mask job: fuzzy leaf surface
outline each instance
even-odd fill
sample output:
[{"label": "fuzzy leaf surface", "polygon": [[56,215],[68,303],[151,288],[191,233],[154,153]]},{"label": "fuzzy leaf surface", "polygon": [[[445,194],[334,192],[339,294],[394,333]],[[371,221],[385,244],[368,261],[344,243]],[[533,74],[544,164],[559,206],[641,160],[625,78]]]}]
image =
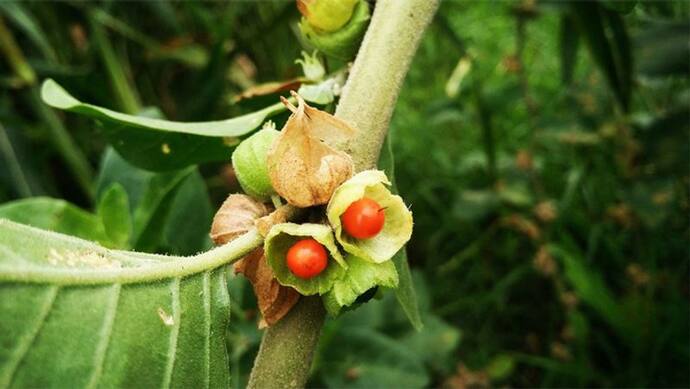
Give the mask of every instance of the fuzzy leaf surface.
[{"label": "fuzzy leaf surface", "polygon": [[84,240],[0,219],[0,318],[0,387],[229,387],[229,370],[225,336],[230,314],[225,264],[247,253],[262,241],[254,230],[232,243],[193,257],[177,257],[110,250]]}]

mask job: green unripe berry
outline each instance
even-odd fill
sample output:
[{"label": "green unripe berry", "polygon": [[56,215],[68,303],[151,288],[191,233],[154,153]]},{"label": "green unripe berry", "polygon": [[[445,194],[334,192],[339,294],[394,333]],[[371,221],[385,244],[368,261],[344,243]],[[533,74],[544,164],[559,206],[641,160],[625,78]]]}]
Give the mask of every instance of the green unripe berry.
[{"label": "green unripe berry", "polygon": [[299,10],[310,25],[319,31],[328,32],[336,31],[342,27],[349,21],[352,16],[354,8],[358,0],[297,0],[297,6]]},{"label": "green unripe berry", "polygon": [[281,133],[270,127],[265,127],[239,144],[233,153],[232,157],[232,161],[236,176],[244,192],[252,197],[263,200],[266,200],[275,193],[270,180],[266,160],[266,156],[274,141],[278,136]]},{"label": "green unripe berry", "polygon": [[344,60],[349,60],[355,55],[368,25],[370,17],[370,11],[368,3],[362,0],[359,0],[356,4],[351,17],[340,29],[330,32],[323,31],[316,28],[307,20],[303,18],[299,25],[302,34],[307,41],[317,49],[328,56]]}]

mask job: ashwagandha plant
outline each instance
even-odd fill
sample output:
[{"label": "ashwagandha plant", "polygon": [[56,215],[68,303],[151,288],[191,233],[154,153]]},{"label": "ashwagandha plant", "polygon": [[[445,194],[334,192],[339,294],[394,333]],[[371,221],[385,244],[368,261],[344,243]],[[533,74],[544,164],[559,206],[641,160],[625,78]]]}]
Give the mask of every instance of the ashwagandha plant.
[{"label": "ashwagandha plant", "polygon": [[[325,315],[337,316],[385,289],[392,289],[414,327],[422,327],[403,246],[411,237],[412,216],[401,198],[394,193],[393,162],[389,147],[379,159],[399,90],[422,34],[436,10],[436,0],[378,0],[372,8],[367,1],[298,0],[304,18],[299,26],[307,41],[328,55],[348,59],[359,48],[333,115],[308,105],[334,101],[343,72],[326,75],[316,56],[304,57],[305,82],[292,97],[253,113],[222,121],[184,123],[124,114],[77,100],[51,79],[43,82],[42,97],[49,106],[94,118],[100,122],[105,136],[120,155],[139,167],[155,171],[177,170],[208,161],[228,160],[230,155],[244,194],[231,194],[218,212],[210,234],[219,247],[191,257],[177,257],[120,250],[124,242],[144,238],[148,229],[132,228],[123,191],[115,184],[103,195],[97,220],[80,215],[96,243],[0,219],[0,387],[226,387],[230,384],[225,334],[231,320],[226,275],[228,263],[252,281],[266,331],[248,383],[251,388],[304,387]],[[293,113],[280,132],[266,121],[268,117],[287,108]],[[339,7],[317,6],[322,1]],[[155,215],[137,215],[154,220]]]}]

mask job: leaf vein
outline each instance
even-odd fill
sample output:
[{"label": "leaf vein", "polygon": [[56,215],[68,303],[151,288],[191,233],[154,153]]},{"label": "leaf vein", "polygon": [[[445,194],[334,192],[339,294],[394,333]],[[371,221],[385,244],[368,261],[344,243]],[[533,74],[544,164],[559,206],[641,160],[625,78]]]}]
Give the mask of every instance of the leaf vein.
[{"label": "leaf vein", "polygon": [[210,287],[210,271],[203,272],[203,295],[204,317],[204,326],[206,335],[204,338],[205,366],[206,373],[205,376],[205,388],[210,388],[210,356],[211,352],[210,348],[211,326],[211,310]]},{"label": "leaf vein", "polygon": [[92,375],[86,388],[94,388],[100,380],[102,373],[107,350],[109,346],[115,319],[116,317],[121,289],[121,284],[113,284],[110,299],[104,317],[103,323],[99,335],[99,342],[94,357],[94,367]]},{"label": "leaf vein", "polygon": [[171,386],[172,376],[176,359],[178,337],[179,333],[181,317],[180,306],[180,277],[175,277],[170,284],[172,299],[172,313],[173,319],[168,350],[168,360],[165,374],[163,379],[162,388],[166,389]]},{"label": "leaf vein", "polygon": [[33,327],[29,329],[19,341],[14,353],[5,364],[10,367],[6,369],[5,377],[0,377],[0,387],[4,388],[9,387],[18,368],[45,324],[47,318],[52,310],[55,300],[60,288],[57,285],[49,288],[45,299]]}]

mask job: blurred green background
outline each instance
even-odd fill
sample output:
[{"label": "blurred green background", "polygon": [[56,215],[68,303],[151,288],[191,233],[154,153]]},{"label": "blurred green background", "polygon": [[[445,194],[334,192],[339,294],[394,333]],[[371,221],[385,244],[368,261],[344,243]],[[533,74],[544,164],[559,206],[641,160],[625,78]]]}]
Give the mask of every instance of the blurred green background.
[{"label": "blurred green background", "polygon": [[[413,331],[390,294],[326,324],[312,374],[312,387],[477,387],[500,386],[555,387],[609,386],[626,387],[690,387],[689,187],[690,183],[690,2],[445,1],[421,44],[391,122],[391,142],[396,161],[396,181],[415,218],[414,236],[408,248],[425,325],[423,332]],[[185,121],[220,119],[250,112],[278,101],[277,94],[242,99],[242,92],[263,82],[289,80],[303,74],[295,61],[303,49],[296,26],[299,16],[293,1],[183,2],[0,2],[0,203],[0,216],[136,250],[189,254],[211,247],[208,232],[212,215],[228,193],[240,191],[229,163],[211,163],[179,171],[156,173],[135,168],[111,149],[95,121],[49,109],[39,98],[40,81],[51,76],[81,100],[122,111]],[[243,388],[261,337],[250,285],[238,276],[228,282],[234,302],[230,341],[233,386]],[[139,240],[117,242],[95,234],[91,227],[102,194],[116,182],[125,188]],[[280,126],[287,117],[283,114],[273,118]],[[330,71],[342,65],[330,60]]]}]

